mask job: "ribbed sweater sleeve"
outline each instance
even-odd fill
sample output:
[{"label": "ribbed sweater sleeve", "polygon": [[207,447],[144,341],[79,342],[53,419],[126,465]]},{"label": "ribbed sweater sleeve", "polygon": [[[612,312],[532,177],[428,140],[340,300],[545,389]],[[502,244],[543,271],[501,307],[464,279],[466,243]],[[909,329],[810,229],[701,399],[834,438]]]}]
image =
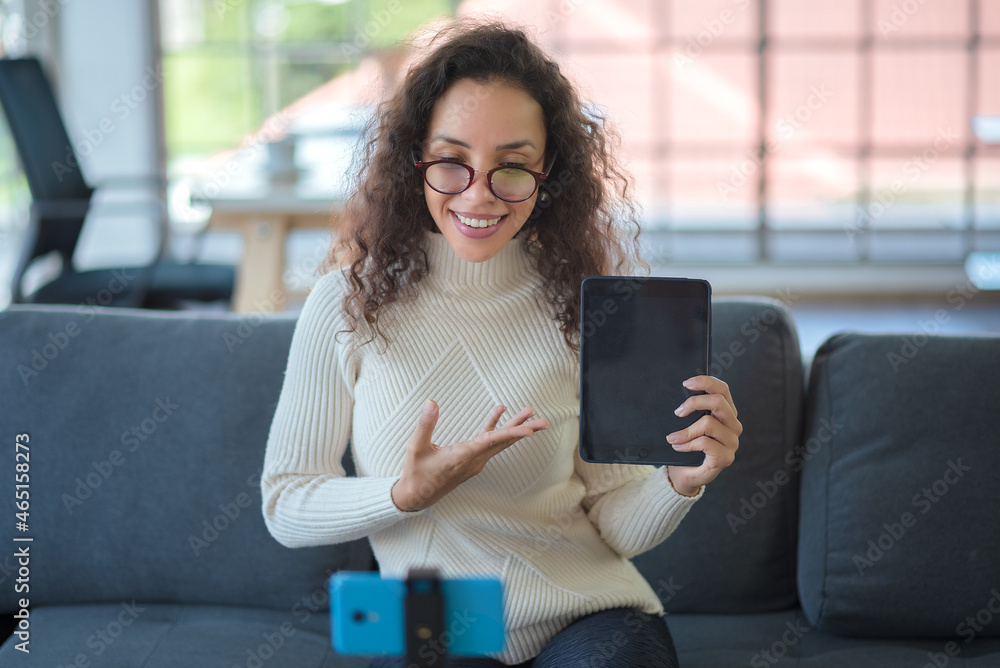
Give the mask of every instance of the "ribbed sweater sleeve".
[{"label": "ribbed sweater sleeve", "polygon": [[392,501],[390,491],[397,477],[346,477],[342,461],[351,433],[355,366],[345,351],[345,325],[340,309],[345,281],[338,272],[321,277],[307,298],[293,333],[284,380],[268,437],[262,476],[262,505],[266,526],[275,539],[287,547],[301,547],[344,542],[368,536],[418,513],[402,513]]},{"label": "ribbed sweater sleeve", "polygon": [[692,506],[703,495],[704,485],[693,498],[682,495],[675,491],[667,475],[666,467],[608,464],[596,464],[583,461],[577,452],[575,463],[576,470],[583,480],[587,490],[584,502],[588,517],[606,543],[621,556],[629,558],[653,548],[667,538],[676,528]]}]

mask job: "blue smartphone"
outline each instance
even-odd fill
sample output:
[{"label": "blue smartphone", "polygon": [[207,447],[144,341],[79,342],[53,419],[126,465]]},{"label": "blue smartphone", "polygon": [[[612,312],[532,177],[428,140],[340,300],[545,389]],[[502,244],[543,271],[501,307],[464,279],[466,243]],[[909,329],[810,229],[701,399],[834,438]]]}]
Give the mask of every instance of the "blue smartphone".
[{"label": "blue smartphone", "polygon": [[[329,578],[332,645],[338,653],[348,655],[392,655],[401,656],[405,654],[404,615],[404,600],[407,589],[405,579],[383,579],[377,572],[339,571]],[[503,596],[501,581],[493,578],[442,579],[441,588],[444,604],[444,630],[437,644],[441,646],[447,645],[447,654],[467,656],[482,656],[502,651],[504,643]]]}]

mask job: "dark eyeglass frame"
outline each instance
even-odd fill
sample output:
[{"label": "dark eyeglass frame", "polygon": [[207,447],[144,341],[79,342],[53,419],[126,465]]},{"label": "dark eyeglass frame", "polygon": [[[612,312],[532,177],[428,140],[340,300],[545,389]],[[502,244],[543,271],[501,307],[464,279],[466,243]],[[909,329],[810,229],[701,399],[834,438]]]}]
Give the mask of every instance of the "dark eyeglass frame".
[{"label": "dark eyeglass frame", "polygon": [[[415,167],[421,171],[424,180],[430,188],[442,194],[451,195],[457,195],[470,188],[475,178],[475,173],[485,173],[487,187],[494,196],[503,201],[510,203],[519,203],[531,198],[538,190],[542,182],[546,180],[550,173],[558,154],[557,152],[552,156],[546,169],[542,172],[536,172],[523,167],[507,165],[500,165],[486,171],[476,169],[465,163],[455,160],[420,161],[416,157],[415,151],[413,157]],[[531,175],[535,181],[534,189],[524,198],[513,200],[502,197],[493,188],[492,179],[493,173],[503,169],[515,169],[523,171]],[[440,163],[445,163],[464,167],[469,173],[468,183],[463,189],[453,192],[442,191],[432,185],[427,178],[427,168]]]}]

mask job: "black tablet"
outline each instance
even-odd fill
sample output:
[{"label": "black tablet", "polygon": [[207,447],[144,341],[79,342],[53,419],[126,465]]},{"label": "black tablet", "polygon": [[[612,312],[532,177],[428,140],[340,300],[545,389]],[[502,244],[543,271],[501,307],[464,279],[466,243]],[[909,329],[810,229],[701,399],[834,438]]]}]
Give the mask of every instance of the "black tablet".
[{"label": "black tablet", "polygon": [[710,349],[711,288],[708,281],[682,278],[588,277],[581,284],[581,387],[580,452],[583,459],[589,462],[700,466],[705,456],[702,452],[676,452],[665,437],[695,422],[705,410],[678,418],[673,412],[692,393],[681,385],[685,379],[708,372]]}]

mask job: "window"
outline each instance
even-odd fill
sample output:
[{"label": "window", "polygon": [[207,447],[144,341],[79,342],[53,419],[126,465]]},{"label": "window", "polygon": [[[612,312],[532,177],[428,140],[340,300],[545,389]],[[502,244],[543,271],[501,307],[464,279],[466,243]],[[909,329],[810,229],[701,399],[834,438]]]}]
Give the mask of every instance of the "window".
[{"label": "window", "polygon": [[959,263],[973,250],[1000,250],[1000,145],[984,142],[971,130],[974,116],[1000,117],[1000,14],[998,3],[970,0],[941,3],[902,3],[891,0],[674,0],[664,1],[585,3],[553,32],[552,47],[621,125],[627,153],[637,173],[653,175],[639,185],[654,246],[666,256],[701,262],[734,262]]},{"label": "window", "polygon": [[167,153],[172,171],[184,171],[185,165],[217,151],[237,146],[243,137],[259,128],[266,119],[335,77],[356,67],[363,57],[395,44],[425,20],[454,11],[452,0],[316,0],[160,0],[160,13],[165,87],[164,96]]}]

